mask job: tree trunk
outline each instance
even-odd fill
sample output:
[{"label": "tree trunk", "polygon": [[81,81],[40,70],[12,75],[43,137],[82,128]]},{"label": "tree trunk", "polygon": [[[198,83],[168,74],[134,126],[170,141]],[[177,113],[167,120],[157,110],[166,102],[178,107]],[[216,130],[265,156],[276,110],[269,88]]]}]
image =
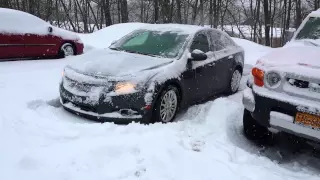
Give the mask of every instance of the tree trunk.
[{"label": "tree trunk", "polygon": [[270,18],[271,18],[269,14],[269,2],[268,0],[264,0],[264,13],[265,19],[264,17],[265,21],[265,44],[266,46],[270,46]]},{"label": "tree trunk", "polygon": [[159,19],[159,7],[158,0],[154,0],[153,5],[154,3],[154,23],[158,23]]},{"label": "tree trunk", "polygon": [[203,26],[204,26],[204,4],[203,0],[200,0],[200,8],[199,6],[200,10],[200,25]]},{"label": "tree trunk", "polygon": [[122,23],[125,23],[129,21],[128,15],[128,11],[127,0],[121,0],[121,16],[122,20],[121,18]]},{"label": "tree trunk", "polygon": [[260,12],[261,4],[261,0],[256,0],[257,8],[256,6],[255,17],[256,17],[254,21],[254,42],[258,42],[256,41],[257,35],[257,25],[259,20],[260,22]]},{"label": "tree trunk", "polygon": [[298,28],[300,25],[302,21],[302,17],[301,6],[301,0],[295,0],[296,2],[296,15],[295,28]]},{"label": "tree trunk", "polygon": [[117,0],[117,18],[119,23],[121,23],[121,2],[120,1],[122,0]]},{"label": "tree trunk", "polygon": [[213,27],[216,28],[218,27],[219,17],[219,13],[218,15],[219,11],[218,13],[219,9],[218,4],[218,0],[214,0],[213,3]]},{"label": "tree trunk", "polygon": [[177,22],[181,24],[182,23],[181,8],[181,1],[180,0],[176,0],[177,10]]},{"label": "tree trunk", "polygon": [[140,22],[144,22],[144,0],[140,0]]},{"label": "tree trunk", "polygon": [[112,25],[112,23],[110,11],[110,7],[109,0],[102,0],[102,6],[104,7],[104,11],[105,21],[106,27]]},{"label": "tree trunk", "polygon": [[9,0],[0,0],[0,6],[4,8],[10,8],[9,5]]},{"label": "tree trunk", "polygon": [[195,24],[197,14],[198,10],[197,12],[198,8],[198,0],[196,0],[195,3],[192,8],[193,8],[193,10],[191,24]]},{"label": "tree trunk", "polygon": [[213,26],[213,0],[210,0],[209,4],[210,2],[209,7],[209,22],[211,29]]}]

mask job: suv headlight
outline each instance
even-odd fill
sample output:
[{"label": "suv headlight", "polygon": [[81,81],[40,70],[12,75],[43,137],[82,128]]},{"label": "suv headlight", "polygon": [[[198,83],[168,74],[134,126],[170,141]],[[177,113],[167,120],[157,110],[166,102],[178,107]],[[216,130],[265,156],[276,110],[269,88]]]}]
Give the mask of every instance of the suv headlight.
[{"label": "suv headlight", "polygon": [[279,73],[275,72],[270,72],[265,75],[266,81],[269,87],[272,88],[276,88],[280,85],[281,81],[281,75]]}]

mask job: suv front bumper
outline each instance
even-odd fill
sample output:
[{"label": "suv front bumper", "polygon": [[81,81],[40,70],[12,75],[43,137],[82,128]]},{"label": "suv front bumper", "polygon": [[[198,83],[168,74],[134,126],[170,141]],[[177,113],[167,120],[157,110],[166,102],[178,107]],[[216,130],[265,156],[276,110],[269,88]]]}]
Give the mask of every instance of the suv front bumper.
[{"label": "suv front bumper", "polygon": [[320,130],[314,129],[300,125],[295,123],[295,117],[297,113],[301,111],[319,115],[320,109],[320,102],[303,99],[298,97],[292,96],[286,94],[273,91],[253,85],[252,89],[248,88],[244,91],[243,98],[243,103],[246,109],[251,112],[252,117],[260,124],[265,127],[272,128],[292,134],[305,138],[316,141],[320,142]]}]

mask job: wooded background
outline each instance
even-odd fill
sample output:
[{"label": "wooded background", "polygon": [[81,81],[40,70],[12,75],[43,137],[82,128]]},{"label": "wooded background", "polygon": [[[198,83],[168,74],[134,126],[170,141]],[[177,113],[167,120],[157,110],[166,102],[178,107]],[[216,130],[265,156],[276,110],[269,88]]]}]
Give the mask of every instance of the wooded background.
[{"label": "wooded background", "polygon": [[230,35],[251,40],[255,42],[269,46],[278,47],[284,44],[285,32],[291,28],[297,28],[305,17],[312,11],[320,8],[320,0],[0,0],[0,7],[16,9],[30,13],[43,19],[57,26],[77,32],[88,33],[118,23],[133,22],[156,23],[173,23],[194,24],[204,26],[208,26],[221,29],[225,31]]}]

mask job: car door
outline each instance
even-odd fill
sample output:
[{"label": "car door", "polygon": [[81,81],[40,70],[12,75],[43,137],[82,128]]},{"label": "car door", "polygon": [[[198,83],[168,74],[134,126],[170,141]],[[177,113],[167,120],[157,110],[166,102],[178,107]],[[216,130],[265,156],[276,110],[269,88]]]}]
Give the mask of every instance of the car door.
[{"label": "car door", "polygon": [[203,51],[207,55],[207,59],[203,61],[193,61],[192,64],[192,69],[194,70],[195,74],[195,80],[194,93],[196,97],[197,100],[203,100],[207,98],[212,95],[213,89],[214,74],[212,70],[214,65],[215,58],[213,53],[210,48],[210,45],[208,36],[207,31],[201,31],[196,34],[190,47],[190,52],[191,52],[196,49]]},{"label": "car door", "polygon": [[49,31],[44,26],[40,26],[41,30],[42,33],[41,34],[39,33],[33,32],[33,30],[25,34],[24,43],[25,41],[26,55],[28,57],[44,57],[48,56],[57,55],[57,52],[55,51],[54,50],[57,45],[57,42],[60,40],[56,40],[57,38],[49,33]]},{"label": "car door", "polygon": [[11,33],[0,33],[0,59],[7,59],[20,58],[24,56],[24,50],[23,39],[23,35],[19,34]]},{"label": "car door", "polygon": [[229,81],[231,76],[233,65],[234,55],[232,54],[234,49],[231,45],[229,47],[229,40],[224,34],[219,31],[215,30],[210,30],[209,33],[211,45],[212,45],[211,48],[214,52],[215,62],[213,67],[214,77],[214,87],[213,87],[215,92],[220,92],[226,89],[229,84]]}]

